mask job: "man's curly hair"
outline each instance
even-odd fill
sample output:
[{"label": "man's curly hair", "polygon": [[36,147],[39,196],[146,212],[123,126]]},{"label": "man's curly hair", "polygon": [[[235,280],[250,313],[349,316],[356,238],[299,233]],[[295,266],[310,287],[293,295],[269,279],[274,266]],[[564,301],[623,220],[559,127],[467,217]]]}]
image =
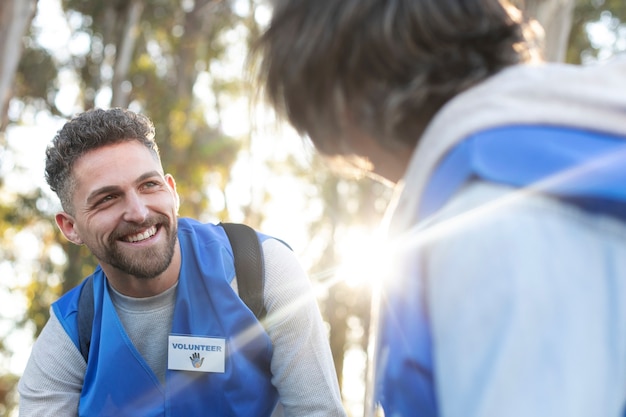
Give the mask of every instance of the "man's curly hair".
[{"label": "man's curly hair", "polygon": [[90,151],[109,145],[129,141],[137,141],[141,143],[152,152],[156,159],[160,161],[159,151],[155,139],[155,130],[151,121],[145,116],[123,109],[115,108],[110,110],[95,109],[84,112],[68,121],[56,135],[46,151],[45,177],[50,187],[58,196],[64,211],[73,215],[72,195],[76,184],[72,170],[77,160]]}]

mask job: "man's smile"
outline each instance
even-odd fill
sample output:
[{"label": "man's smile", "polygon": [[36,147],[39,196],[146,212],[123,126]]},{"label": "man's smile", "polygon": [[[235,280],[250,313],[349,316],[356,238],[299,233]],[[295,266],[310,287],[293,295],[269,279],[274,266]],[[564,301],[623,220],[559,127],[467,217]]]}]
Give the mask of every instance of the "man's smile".
[{"label": "man's smile", "polygon": [[144,231],[130,235],[125,236],[120,239],[126,242],[133,243],[134,243],[142,241],[148,239],[153,236],[157,233],[157,226],[153,225]]}]

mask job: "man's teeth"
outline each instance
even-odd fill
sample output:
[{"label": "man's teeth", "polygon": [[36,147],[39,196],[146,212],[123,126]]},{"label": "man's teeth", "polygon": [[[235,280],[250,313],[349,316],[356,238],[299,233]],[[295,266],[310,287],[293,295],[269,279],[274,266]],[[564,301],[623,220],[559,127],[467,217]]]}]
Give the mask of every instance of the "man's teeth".
[{"label": "man's teeth", "polygon": [[136,234],[137,235],[128,236],[125,240],[129,242],[133,243],[147,239],[152,236],[156,233],[156,226],[152,226],[152,227],[146,230],[145,232]]}]

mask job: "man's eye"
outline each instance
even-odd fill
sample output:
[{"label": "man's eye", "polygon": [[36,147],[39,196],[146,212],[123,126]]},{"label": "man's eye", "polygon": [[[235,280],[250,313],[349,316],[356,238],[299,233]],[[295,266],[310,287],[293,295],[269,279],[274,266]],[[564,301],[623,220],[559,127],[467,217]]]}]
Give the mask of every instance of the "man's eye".
[{"label": "man's eye", "polygon": [[99,200],[98,204],[101,204],[106,203],[114,199],[114,196],[112,195],[107,195]]},{"label": "man's eye", "polygon": [[160,186],[160,183],[155,181],[149,181],[145,183],[144,182],[143,187],[144,189],[148,189],[155,188]]}]

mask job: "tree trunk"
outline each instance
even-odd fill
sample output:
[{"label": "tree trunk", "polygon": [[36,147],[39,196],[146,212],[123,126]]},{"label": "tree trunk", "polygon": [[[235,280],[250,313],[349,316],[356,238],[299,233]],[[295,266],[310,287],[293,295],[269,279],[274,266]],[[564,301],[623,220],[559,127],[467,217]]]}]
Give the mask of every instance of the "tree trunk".
[{"label": "tree trunk", "polygon": [[126,8],[125,24],[122,32],[120,41],[117,43],[119,48],[116,52],[116,57],[112,85],[112,90],[111,107],[128,107],[128,99],[130,91],[125,86],[125,82],[128,81],[128,75],[136,42],[139,32],[139,25],[144,6],[143,0],[133,0]]},{"label": "tree trunk", "polygon": [[575,4],[575,0],[526,0],[524,10],[527,15],[537,20],[544,30],[543,49],[544,57],[546,61],[557,62],[562,62],[565,60],[568,42],[573,20],[573,13]]},{"label": "tree trunk", "polygon": [[15,75],[23,49],[22,37],[27,31],[35,14],[37,2],[37,0],[2,0],[0,3],[0,57],[3,57],[0,61],[0,132],[4,132],[8,121],[7,111],[9,102],[12,96],[12,87]]}]

